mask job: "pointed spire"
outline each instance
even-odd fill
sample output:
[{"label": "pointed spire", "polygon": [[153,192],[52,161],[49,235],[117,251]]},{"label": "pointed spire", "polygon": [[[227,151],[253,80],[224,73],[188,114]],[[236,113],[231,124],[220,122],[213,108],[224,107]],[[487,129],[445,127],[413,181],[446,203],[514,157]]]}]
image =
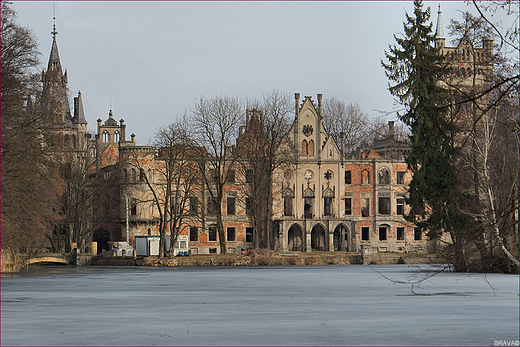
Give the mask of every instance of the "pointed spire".
[{"label": "pointed spire", "polygon": [[88,124],[88,123],[85,118],[84,113],[82,101],[81,93],[79,90],[78,95],[78,96],[74,98],[74,124]]},{"label": "pointed spire", "polygon": [[436,38],[445,38],[443,28],[441,12],[441,6],[439,3],[438,10],[438,14],[436,32]]},{"label": "pointed spire", "polygon": [[58,49],[56,40],[56,36],[58,33],[56,30],[55,21],[56,17],[53,17],[54,23],[53,27],[53,31],[51,33],[53,36],[53,41],[50,55],[48,65],[48,70],[59,70],[61,73],[61,64],[58,52]]}]

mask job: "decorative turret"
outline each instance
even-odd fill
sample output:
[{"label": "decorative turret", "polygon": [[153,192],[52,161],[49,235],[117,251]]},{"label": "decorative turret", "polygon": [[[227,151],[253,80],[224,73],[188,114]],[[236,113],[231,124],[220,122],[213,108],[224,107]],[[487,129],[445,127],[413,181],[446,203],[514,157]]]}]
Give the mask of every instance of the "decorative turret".
[{"label": "decorative turret", "polygon": [[85,118],[84,113],[81,95],[81,93],[79,90],[78,95],[78,96],[74,98],[74,119],[73,117],[74,124],[88,124],[88,123]]}]

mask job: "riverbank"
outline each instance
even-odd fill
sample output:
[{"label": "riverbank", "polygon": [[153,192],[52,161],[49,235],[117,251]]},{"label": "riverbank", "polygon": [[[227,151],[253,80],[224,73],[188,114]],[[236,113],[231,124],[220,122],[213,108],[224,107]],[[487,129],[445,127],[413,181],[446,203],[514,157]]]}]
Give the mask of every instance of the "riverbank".
[{"label": "riverbank", "polygon": [[108,257],[98,256],[91,259],[88,265],[111,266],[276,266],[299,265],[326,265],[383,264],[434,264],[443,263],[442,258],[438,254],[424,253],[387,253],[367,254],[363,255],[357,252],[304,252],[282,253],[265,250],[259,250],[257,251],[251,251],[245,255],[237,254],[225,254],[197,255],[171,258],[145,257]]}]

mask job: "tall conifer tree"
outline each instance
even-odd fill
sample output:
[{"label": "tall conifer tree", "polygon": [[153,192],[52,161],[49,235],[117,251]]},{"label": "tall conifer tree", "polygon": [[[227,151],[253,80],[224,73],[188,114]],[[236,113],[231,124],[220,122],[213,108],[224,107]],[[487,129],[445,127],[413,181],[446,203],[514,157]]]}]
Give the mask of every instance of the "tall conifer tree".
[{"label": "tall conifer tree", "polygon": [[453,157],[455,153],[454,138],[454,129],[450,119],[451,92],[441,86],[440,82],[449,72],[442,55],[434,45],[435,36],[430,21],[430,8],[424,9],[421,1],[414,1],[414,16],[407,15],[404,24],[404,36],[393,35],[397,43],[384,53],[388,62],[382,61],[382,65],[389,80],[389,91],[405,108],[404,113],[398,115],[399,119],[409,126],[411,133],[412,150],[406,161],[413,174],[413,178],[409,186],[409,196],[406,200],[413,210],[407,218],[421,228],[427,230],[429,238],[438,238],[442,232],[449,232],[456,243],[458,232],[456,210],[453,203],[453,194],[456,178]]}]

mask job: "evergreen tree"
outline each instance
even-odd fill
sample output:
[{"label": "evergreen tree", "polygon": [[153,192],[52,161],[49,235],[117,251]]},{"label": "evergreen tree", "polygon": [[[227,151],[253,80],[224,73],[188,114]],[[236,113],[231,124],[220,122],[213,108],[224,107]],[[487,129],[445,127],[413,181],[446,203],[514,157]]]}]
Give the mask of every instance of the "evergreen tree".
[{"label": "evergreen tree", "polygon": [[[456,169],[452,161],[455,151],[454,138],[455,130],[450,118],[451,92],[439,83],[449,72],[442,55],[434,45],[435,36],[430,21],[430,8],[424,9],[421,1],[414,1],[414,16],[406,15],[403,37],[394,36],[397,43],[384,53],[389,63],[382,61],[382,65],[389,80],[389,91],[405,108],[405,112],[397,116],[410,128],[412,149],[406,161],[413,174],[413,178],[409,186],[407,202],[413,209],[407,218],[421,228],[427,230],[429,238],[438,238],[442,232],[449,232],[455,244],[460,244],[464,241],[457,237],[464,224],[454,205],[454,190],[456,182]],[[464,270],[463,258],[454,265],[460,270]],[[455,246],[455,259],[462,257],[462,251]]]}]

